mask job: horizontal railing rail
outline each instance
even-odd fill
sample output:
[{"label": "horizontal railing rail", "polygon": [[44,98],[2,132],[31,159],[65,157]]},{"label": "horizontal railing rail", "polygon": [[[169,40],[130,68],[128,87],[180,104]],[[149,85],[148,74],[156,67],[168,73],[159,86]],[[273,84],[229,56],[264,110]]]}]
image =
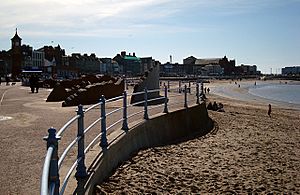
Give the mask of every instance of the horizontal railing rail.
[{"label": "horizontal railing rail", "polygon": [[[192,95],[192,88],[191,84],[183,86],[180,80],[178,87],[170,88],[170,83],[164,84],[162,88],[147,90],[145,87],[144,91],[127,94],[127,90],[123,92],[122,96],[115,97],[106,100],[104,96],[101,97],[99,103],[92,105],[85,109],[80,104],[78,107],[77,114],[64,124],[56,134],[56,129],[52,128],[48,129],[49,135],[43,139],[47,141],[47,152],[44,163],[41,180],[41,195],[50,194],[64,194],[69,180],[76,167],[75,178],[76,176],[77,181],[88,176],[85,163],[85,155],[97,142],[103,150],[108,147],[110,143],[107,138],[108,132],[119,128],[115,127],[119,124],[121,129],[125,131],[129,130],[128,123],[128,119],[132,120],[138,115],[143,113],[143,117],[141,119],[145,120],[149,119],[148,111],[157,109],[160,107],[164,107],[162,113],[168,113],[170,105],[178,105],[182,99],[182,98],[171,98],[179,96],[183,97],[183,103],[183,107],[188,108],[188,103],[196,100],[196,104],[199,104],[200,99],[203,95],[203,86],[201,82],[201,92],[199,89],[199,85],[197,82],[196,85],[195,96]],[[58,154],[58,142],[65,133],[77,120],[77,136],[68,143],[59,158]],[[60,182],[60,170],[69,153],[74,148],[77,143],[77,156],[74,162],[67,172],[62,182]],[[100,108],[99,116],[85,128],[84,122],[85,114],[96,108]],[[95,127],[100,123],[100,129],[85,148],[85,137],[89,131]],[[128,105],[129,95],[143,95],[143,100]],[[121,105],[116,104],[117,108],[107,112],[108,109],[106,105],[116,103],[122,99]],[[117,120],[113,121],[112,116],[117,114],[122,112],[120,117],[116,116]],[[107,117],[112,117],[108,126],[107,124]],[[148,105],[154,102],[157,101],[157,105]],[[188,93],[192,96],[188,100]],[[169,91],[179,92],[177,94]],[[130,114],[128,108],[132,109]],[[175,101],[170,102],[170,98]],[[157,95],[148,95],[154,93]],[[163,91],[163,95],[159,94]]]}]

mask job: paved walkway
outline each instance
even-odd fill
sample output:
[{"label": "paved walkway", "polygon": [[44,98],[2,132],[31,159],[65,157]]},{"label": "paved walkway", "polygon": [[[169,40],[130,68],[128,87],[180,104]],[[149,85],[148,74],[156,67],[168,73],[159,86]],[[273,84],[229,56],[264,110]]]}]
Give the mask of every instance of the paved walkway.
[{"label": "paved walkway", "polygon": [[[6,86],[2,84],[0,87],[0,154],[2,158],[0,158],[0,172],[2,173],[0,179],[0,190],[1,194],[34,194],[39,194],[40,186],[40,180],[43,163],[46,152],[46,143],[42,138],[47,135],[47,129],[53,126],[58,130],[66,122],[75,115],[76,107],[61,107],[61,102],[45,102],[50,90],[41,88],[38,93],[31,93],[29,87],[23,87],[18,83],[13,86]],[[59,151],[61,155],[61,149],[65,147],[71,139],[75,137],[77,133],[76,123],[71,127],[71,131],[66,132],[59,146]],[[85,127],[93,120],[100,116],[100,112],[98,108],[89,112],[89,117],[85,117]],[[182,104],[172,105],[171,108],[175,109],[179,107],[183,107],[183,94],[180,96],[169,97],[172,99],[182,100]],[[100,132],[100,128],[92,131],[86,138],[89,140]],[[149,111],[150,114],[161,112],[164,107],[160,107]],[[118,104],[108,106],[108,111],[120,106]],[[131,118],[128,123],[134,122],[137,118]],[[113,121],[108,119],[107,125],[109,126]],[[119,118],[121,114],[112,117],[112,119]],[[136,111],[142,107],[135,108],[131,112]],[[76,155],[76,151],[72,151],[71,155]],[[71,164],[67,160],[65,164]],[[141,112],[140,118],[144,115]],[[196,100],[194,99],[192,103],[194,104]]]}]

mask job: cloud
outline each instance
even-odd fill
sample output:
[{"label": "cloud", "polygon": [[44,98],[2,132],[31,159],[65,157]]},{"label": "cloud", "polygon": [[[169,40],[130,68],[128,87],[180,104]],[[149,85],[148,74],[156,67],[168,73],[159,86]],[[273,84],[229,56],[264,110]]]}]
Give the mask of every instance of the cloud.
[{"label": "cloud", "polygon": [[194,31],[193,26],[190,26],[184,22],[179,22],[180,19],[186,15],[193,15],[197,16],[197,13],[222,14],[239,14],[251,11],[272,5],[279,5],[285,2],[300,2],[297,0],[282,1],[278,0],[234,0],[230,1],[224,0],[161,0],[62,0],[1,0],[0,17],[5,19],[0,20],[0,30],[4,32],[19,27],[27,34],[48,36],[55,35],[68,36],[66,35],[81,36],[126,36],[133,33],[150,31],[155,32],[160,28],[160,32],[171,33],[175,31],[179,32]]}]

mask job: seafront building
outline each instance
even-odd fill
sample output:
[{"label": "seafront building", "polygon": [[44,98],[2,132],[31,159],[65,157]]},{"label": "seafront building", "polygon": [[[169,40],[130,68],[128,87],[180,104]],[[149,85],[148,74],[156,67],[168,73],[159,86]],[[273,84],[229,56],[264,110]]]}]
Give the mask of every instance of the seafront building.
[{"label": "seafront building", "polygon": [[291,66],[293,67],[288,67],[282,68],[282,75],[300,75],[300,66]]},{"label": "seafront building", "polygon": [[[0,76],[10,75],[13,78],[22,78],[22,71],[41,71],[44,78],[56,78],[60,79],[69,78],[75,78],[83,74],[99,74],[133,76],[141,76],[150,71],[154,65],[158,65],[160,74],[162,76],[248,76],[260,74],[256,65],[244,65],[236,66],[236,62],[235,59],[229,59],[225,56],[220,58],[198,58],[191,56],[183,59],[183,63],[172,63],[172,56],[170,56],[170,62],[162,64],[151,57],[137,57],[135,52],[131,53],[126,53],[126,51],[122,51],[113,58],[107,57],[102,58],[98,57],[93,53],[89,54],[72,53],[71,55],[67,55],[64,49],[59,44],[56,46],[44,46],[38,49],[34,49],[28,45],[22,45],[22,39],[16,30],[15,34],[11,40],[11,49],[7,51],[0,51]],[[288,67],[282,73],[286,72],[289,70],[293,70],[295,72],[293,68]]]}]

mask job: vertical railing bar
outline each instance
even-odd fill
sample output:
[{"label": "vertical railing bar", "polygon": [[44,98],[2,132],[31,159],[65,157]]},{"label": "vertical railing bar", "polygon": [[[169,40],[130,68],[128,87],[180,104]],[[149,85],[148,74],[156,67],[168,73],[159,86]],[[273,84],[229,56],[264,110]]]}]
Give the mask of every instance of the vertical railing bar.
[{"label": "vertical railing bar", "polygon": [[180,94],[182,90],[181,87],[181,79],[179,82],[179,92]]},{"label": "vertical railing bar", "polygon": [[188,108],[187,101],[187,87],[185,84],[184,89],[184,107],[187,108]]},{"label": "vertical railing bar", "polygon": [[200,84],[196,83],[196,95],[197,101],[196,99],[196,104],[200,104],[199,99],[199,85]]},{"label": "vertical railing bar", "polygon": [[167,95],[168,91],[167,87],[164,83],[164,94],[165,98],[164,105],[164,111],[162,112],[167,113],[168,113],[168,93]]},{"label": "vertical railing bar", "polygon": [[148,95],[147,88],[145,88],[144,91],[144,119],[148,120],[149,119],[148,112]]},{"label": "vertical railing bar", "polygon": [[78,132],[77,137],[81,137],[80,138],[78,141],[78,150],[77,159],[80,159],[77,163],[76,173],[75,176],[78,182],[81,179],[86,177],[87,175],[85,163],[85,159],[84,148],[85,150],[84,141],[84,110],[82,105],[79,105],[78,107],[77,114],[81,116],[78,119]]},{"label": "vertical railing bar", "polygon": [[126,131],[129,129],[128,126],[127,110],[127,93],[125,90],[123,93],[123,120],[122,129]]},{"label": "vertical railing bar", "polygon": [[108,145],[106,134],[106,121],[105,104],[105,99],[104,95],[102,95],[100,100],[101,102],[101,109],[100,107],[101,113],[101,140],[100,145],[102,148],[106,148]]}]

